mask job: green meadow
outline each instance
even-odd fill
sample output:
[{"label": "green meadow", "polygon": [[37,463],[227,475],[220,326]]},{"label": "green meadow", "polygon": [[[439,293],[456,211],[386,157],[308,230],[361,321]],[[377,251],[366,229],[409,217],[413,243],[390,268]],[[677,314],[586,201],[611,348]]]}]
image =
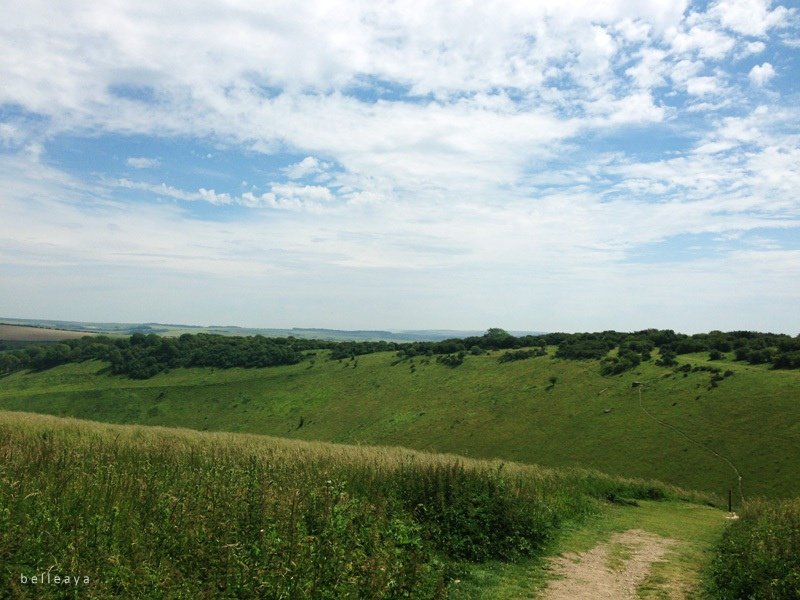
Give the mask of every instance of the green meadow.
[{"label": "green meadow", "polygon": [[500,364],[498,351],[468,357],[455,369],[424,357],[400,360],[394,353],[378,353],[331,361],[327,350],[310,353],[300,364],[256,369],[179,368],[141,381],[110,374],[102,361],[69,364],[38,372],[19,372],[0,378],[0,408],[119,423],[185,427],[198,430],[264,434],[288,438],[358,444],[390,445],[478,458],[507,460],[556,467],[585,467],[615,475],[653,479],[713,494],[722,503],[732,488],[736,505],[740,502],[737,477],[726,458],[740,470],[744,497],[765,496],[774,498],[800,496],[800,370],[781,370],[734,361],[731,353],[711,362],[707,353],[680,355],[678,365],[713,366],[733,373],[715,383],[708,371],[682,371],[645,362],[619,375],[601,376],[598,361],[555,360],[552,347],[548,355]]},{"label": "green meadow", "polygon": [[[703,501],[703,497],[654,482],[616,478],[589,471],[548,469],[499,461],[489,462],[395,448],[334,445],[237,434],[203,433],[188,430],[109,425],[33,414],[0,412],[0,596],[16,598],[365,598],[447,598],[449,589],[483,565],[497,574],[519,561],[537,560],[553,549],[563,528],[595,519],[613,507],[609,500],[634,511],[635,499],[673,500]],[[473,591],[499,590],[493,581],[469,585]]]}]

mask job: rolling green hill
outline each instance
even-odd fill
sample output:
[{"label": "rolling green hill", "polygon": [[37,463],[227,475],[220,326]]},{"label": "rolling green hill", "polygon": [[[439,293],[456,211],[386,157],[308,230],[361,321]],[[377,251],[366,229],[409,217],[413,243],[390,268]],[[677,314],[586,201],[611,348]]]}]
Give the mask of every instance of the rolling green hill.
[{"label": "rolling green hill", "polygon": [[[648,362],[618,376],[600,376],[598,361],[555,360],[551,355],[499,364],[499,352],[468,358],[454,369],[425,358],[399,361],[393,353],[378,353],[337,361],[320,352],[295,365],[260,369],[177,369],[140,382],[106,373],[100,361],[66,365],[44,371],[15,373],[0,379],[0,408],[71,416],[109,422],[190,427],[194,429],[257,433],[312,440],[406,446],[417,449],[556,466],[584,466],[623,476],[653,478],[722,496],[738,485],[733,468],[708,448],[731,461],[741,471],[744,496],[765,495],[773,497],[800,495],[800,373],[735,362],[730,355],[709,363],[707,353],[680,356],[680,364],[712,365],[734,373],[714,384],[708,371],[681,372]],[[652,417],[639,408],[639,391],[644,406]],[[677,428],[695,441],[689,440],[666,424]]]}]

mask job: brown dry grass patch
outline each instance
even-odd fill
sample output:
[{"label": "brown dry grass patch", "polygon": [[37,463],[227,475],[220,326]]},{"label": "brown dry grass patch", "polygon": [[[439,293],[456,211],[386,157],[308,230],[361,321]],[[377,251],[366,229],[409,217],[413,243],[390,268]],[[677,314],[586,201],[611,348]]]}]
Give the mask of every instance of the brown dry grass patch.
[{"label": "brown dry grass patch", "polygon": [[88,332],[53,329],[30,326],[0,324],[0,341],[15,341],[48,342],[79,338],[89,335],[95,335]]}]

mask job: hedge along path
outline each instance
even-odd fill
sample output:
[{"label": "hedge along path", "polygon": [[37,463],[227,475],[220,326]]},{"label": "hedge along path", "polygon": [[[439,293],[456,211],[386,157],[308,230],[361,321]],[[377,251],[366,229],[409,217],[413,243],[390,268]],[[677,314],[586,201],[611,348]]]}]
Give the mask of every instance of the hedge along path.
[{"label": "hedge along path", "polygon": [[[608,542],[599,544],[585,554],[568,554],[553,560],[550,567],[560,579],[553,580],[545,590],[543,596],[543,600],[631,600],[637,598],[637,589],[645,580],[649,574],[653,563],[662,560],[676,541],[637,529],[631,529],[621,533],[614,534]],[[680,596],[680,591],[675,590],[669,597]]]}]

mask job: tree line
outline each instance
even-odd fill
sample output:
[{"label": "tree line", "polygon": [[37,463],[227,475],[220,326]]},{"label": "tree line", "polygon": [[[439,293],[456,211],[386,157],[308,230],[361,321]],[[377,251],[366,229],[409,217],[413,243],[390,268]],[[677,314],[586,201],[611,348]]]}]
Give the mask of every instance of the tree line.
[{"label": "tree line", "polygon": [[[139,333],[126,337],[88,336],[47,345],[33,344],[26,347],[0,351],[0,373],[4,374],[25,369],[42,370],[66,363],[99,360],[108,362],[113,373],[143,380],[170,369],[183,367],[252,368],[297,364],[309,350],[330,350],[330,358],[336,360],[377,352],[395,351],[400,359],[438,356],[443,364],[458,366],[467,354],[477,355],[494,350],[506,350],[501,362],[542,355],[547,346],[556,346],[555,358],[571,360],[600,360],[602,374],[611,375],[621,373],[653,358],[653,352],[658,351],[657,364],[668,367],[676,365],[678,355],[708,351],[710,360],[722,358],[723,353],[733,353],[734,359],[752,364],[768,364],[777,369],[800,369],[800,336],[746,331],[718,332],[689,335],[667,330],[649,329],[636,332],[552,333],[537,335],[515,336],[499,328],[491,328],[484,335],[425,342],[348,341],[344,342],[286,337],[268,337],[260,336],[238,337],[213,334],[184,334],[177,338]],[[522,348],[534,348],[530,354],[519,353]]]}]

